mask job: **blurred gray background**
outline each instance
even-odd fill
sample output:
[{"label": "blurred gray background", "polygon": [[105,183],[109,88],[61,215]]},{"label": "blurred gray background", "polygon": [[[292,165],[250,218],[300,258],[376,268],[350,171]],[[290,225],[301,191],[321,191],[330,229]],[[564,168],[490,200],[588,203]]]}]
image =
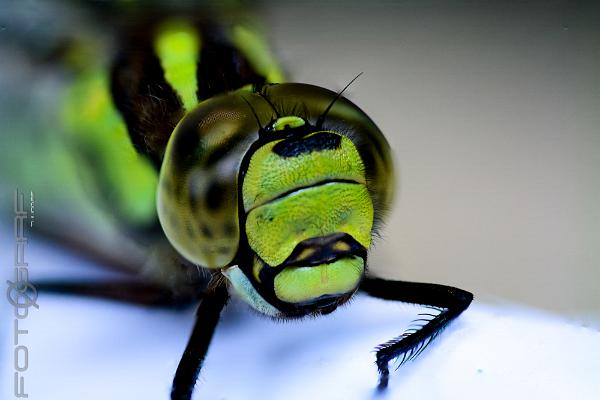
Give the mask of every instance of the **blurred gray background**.
[{"label": "blurred gray background", "polygon": [[[397,200],[380,238],[370,256],[370,270],[379,276],[449,284],[473,291],[480,301],[521,303],[567,315],[571,319],[600,326],[600,68],[600,8],[597,2],[548,1],[414,1],[395,2],[263,2],[258,11],[274,49],[293,80],[340,89],[360,72],[365,73],[347,90],[347,96],[367,112],[390,140],[398,170]],[[4,52],[0,60],[3,87],[14,87],[0,92],[4,115],[13,115],[12,109],[28,111],[29,96],[27,89],[19,90],[20,81],[29,81],[42,88],[43,98],[53,100],[54,81],[22,67],[14,52]],[[41,18],[56,3],[35,1],[13,2],[1,0],[0,15],[13,21],[19,14],[27,32],[86,28],[70,27],[58,18],[52,27]],[[1,135],[9,135],[29,118],[5,118]],[[72,2],[57,3],[64,9],[57,14],[68,21]],[[0,32],[8,33],[11,28],[1,25]],[[12,197],[12,187],[1,194]],[[30,47],[44,43],[31,40]],[[40,207],[51,202],[41,199]]]},{"label": "blurred gray background", "polygon": [[382,276],[455,285],[473,291],[480,300],[519,302],[564,314],[578,321],[600,323],[600,13],[597,4],[565,1],[481,2],[473,1],[413,1],[370,5],[344,2],[265,6],[272,42],[294,80],[340,89],[359,72],[365,72],[349,90],[347,95],[370,115],[389,139],[399,171],[396,203],[386,228],[371,255],[370,269]]}]

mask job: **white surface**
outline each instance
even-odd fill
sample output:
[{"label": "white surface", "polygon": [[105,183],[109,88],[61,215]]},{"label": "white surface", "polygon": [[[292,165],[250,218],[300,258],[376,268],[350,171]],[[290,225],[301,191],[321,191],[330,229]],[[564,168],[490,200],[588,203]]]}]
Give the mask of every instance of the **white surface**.
[{"label": "white surface", "polygon": [[[378,300],[360,296],[351,304],[327,317],[283,324],[253,315],[244,305],[233,303],[227,310],[217,331],[194,397],[198,399],[374,399],[377,376],[372,350],[374,346],[401,333],[419,311],[419,307]],[[600,397],[600,334],[598,330],[570,324],[560,318],[521,308],[482,305],[476,302],[414,362],[407,363],[392,373],[388,393],[378,398],[391,399],[493,399],[516,398],[570,399],[596,399]],[[45,294],[39,297],[40,310],[33,310],[23,326],[30,330],[25,340],[30,352],[29,369],[26,373],[26,387],[31,399],[167,399],[173,374],[193,324],[193,309],[182,312],[150,309],[104,301]],[[2,301],[2,374],[0,399],[12,399],[12,320],[7,301]],[[52,260],[62,261],[65,270],[82,267],[83,262],[65,259],[63,253],[45,251],[31,254],[31,268],[39,271]]]}]

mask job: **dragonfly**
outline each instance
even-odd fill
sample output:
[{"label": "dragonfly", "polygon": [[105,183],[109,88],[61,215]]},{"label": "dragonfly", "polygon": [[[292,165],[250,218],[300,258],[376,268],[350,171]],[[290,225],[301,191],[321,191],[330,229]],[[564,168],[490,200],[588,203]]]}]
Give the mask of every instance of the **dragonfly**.
[{"label": "dragonfly", "polygon": [[50,224],[40,228],[44,235],[132,276],[128,280],[88,282],[54,280],[35,282],[39,291],[91,296],[150,306],[175,307],[198,303],[196,322],[173,378],[171,399],[190,399],[221,315],[233,295],[255,310],[274,319],[293,319],[330,314],[359,292],[385,300],[413,303],[430,307],[433,312],[420,314],[419,323],[376,347],[375,363],[379,372],[378,391],[388,387],[390,362],[398,359],[400,364],[414,358],[472,303],[472,293],[445,285],[382,279],[370,275],[367,262],[372,243],[393,202],[394,168],[389,142],[369,116],[343,95],[347,87],[337,92],[310,84],[290,82],[258,29],[243,18],[213,12],[207,14],[186,7],[165,12],[120,6],[95,11],[115,17],[115,9],[124,14],[114,24],[111,56],[98,56],[98,45],[93,38],[79,38],[60,47],[51,55],[73,71],[61,107],[61,119],[67,133],[61,139],[73,153],[63,167],[66,172],[78,171],[77,177],[102,212],[89,225],[104,224],[112,231],[129,238],[137,245],[119,252],[111,251],[110,245],[81,236],[84,224],[67,232]]}]

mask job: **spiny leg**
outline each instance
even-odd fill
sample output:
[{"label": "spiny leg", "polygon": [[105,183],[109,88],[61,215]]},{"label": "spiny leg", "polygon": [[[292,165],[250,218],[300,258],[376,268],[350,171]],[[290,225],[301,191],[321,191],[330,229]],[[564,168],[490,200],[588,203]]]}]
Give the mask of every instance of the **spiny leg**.
[{"label": "spiny leg", "polygon": [[469,292],[449,286],[434,284],[387,280],[376,278],[365,278],[361,285],[361,290],[374,297],[429,306],[439,311],[437,315],[426,313],[418,314],[427,317],[415,321],[426,322],[422,326],[408,330],[401,335],[377,346],[376,361],[380,376],[378,390],[386,389],[389,379],[389,361],[402,356],[401,364],[418,356],[433,339],[468,307],[473,299],[473,295]]},{"label": "spiny leg", "polygon": [[81,281],[49,281],[35,282],[34,285],[38,292],[43,292],[82,296],[104,299],[146,306],[175,308],[187,306],[200,299],[203,292],[193,293],[176,293],[164,287],[148,283],[132,281],[114,281],[95,281],[91,282]]},{"label": "spiny leg", "polygon": [[221,283],[208,289],[205,293],[197,312],[196,322],[185,350],[176,371],[172,386],[171,395],[171,400],[187,400],[191,399],[192,393],[210,344],[212,337],[220,318],[220,314],[228,300],[228,294],[226,284]]}]

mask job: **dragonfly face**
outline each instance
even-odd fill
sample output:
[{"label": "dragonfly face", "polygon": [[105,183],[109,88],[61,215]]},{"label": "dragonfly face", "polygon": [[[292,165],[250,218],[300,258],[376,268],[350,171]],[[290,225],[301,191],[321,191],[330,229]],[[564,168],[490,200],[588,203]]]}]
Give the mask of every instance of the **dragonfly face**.
[{"label": "dragonfly face", "polygon": [[370,243],[373,218],[373,205],[367,190],[363,164],[355,147],[350,140],[336,132],[323,130],[296,116],[285,116],[277,119],[264,134],[256,149],[246,154],[247,166],[242,183],[244,230],[252,255],[252,282],[255,287],[260,287],[270,302],[287,315],[316,311],[324,312],[331,311],[355,291],[364,271],[367,249]]},{"label": "dragonfly face", "polygon": [[[259,312],[276,317],[293,317],[330,312],[353,296],[364,274],[375,222],[391,198],[391,164],[387,143],[377,128],[359,108],[345,99],[336,100],[336,93],[312,85],[296,84],[268,85],[257,93],[241,90],[203,102],[180,121],[168,145],[161,170],[158,197],[159,218],[166,235],[177,250],[192,262],[208,268],[220,268],[238,294]],[[333,102],[324,122],[319,118]]]}]

